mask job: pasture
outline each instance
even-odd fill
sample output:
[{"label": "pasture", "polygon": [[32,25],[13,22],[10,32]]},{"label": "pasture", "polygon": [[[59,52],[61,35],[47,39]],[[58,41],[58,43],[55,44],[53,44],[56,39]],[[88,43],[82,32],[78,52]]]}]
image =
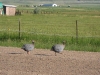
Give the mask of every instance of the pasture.
[{"label": "pasture", "polygon": [[[56,43],[61,43],[64,39],[66,42],[66,48],[64,49],[69,50],[88,51],[99,52],[100,50],[100,14],[100,10],[97,5],[97,9],[96,7],[92,8],[80,7],[76,7],[70,8],[66,7],[48,8],[38,8],[40,12],[38,13],[40,14],[33,14],[34,8],[16,8],[20,11],[23,11],[21,16],[0,16],[0,45],[3,46],[7,46],[20,47],[25,43],[31,43],[32,40],[35,40],[36,44],[35,47],[37,48],[50,49],[52,45]],[[77,21],[77,29],[76,26],[76,19]],[[20,24],[20,29],[19,27]]]}]

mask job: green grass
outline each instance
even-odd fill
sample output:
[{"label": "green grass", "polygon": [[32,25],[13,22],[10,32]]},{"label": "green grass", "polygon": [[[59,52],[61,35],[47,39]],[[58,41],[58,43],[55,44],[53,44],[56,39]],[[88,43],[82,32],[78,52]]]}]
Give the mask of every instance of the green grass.
[{"label": "green grass", "polygon": [[9,35],[6,33],[2,33],[0,37],[1,37],[0,40],[1,38],[0,43],[0,45],[3,46],[7,46],[20,47],[24,44],[27,43],[31,43],[32,40],[35,40],[35,47],[37,48],[50,49],[53,44],[57,43],[61,43],[63,40],[66,41],[66,48],[64,49],[69,50],[83,51],[87,51],[98,52],[100,51],[100,38],[93,38],[89,37],[85,38],[83,37],[78,39],[78,42],[75,37],[58,36],[52,35],[53,36],[44,35],[30,34],[24,33],[22,34],[20,40],[18,36],[18,35],[14,33]]},{"label": "green grass", "polygon": [[[49,12],[53,10],[53,13],[37,14],[35,14],[23,12],[21,16],[0,16],[0,45],[3,46],[7,46],[20,47],[24,44],[27,43],[31,43],[32,40],[35,40],[35,47],[37,48],[50,49],[52,45],[56,43],[61,43],[64,39],[66,42],[66,50],[86,51],[100,52],[100,16],[100,11],[98,10],[90,10],[82,8],[69,8],[63,7],[61,8],[38,8],[42,10],[40,11],[45,11]],[[76,19],[78,22],[78,41],[76,38]],[[19,21],[20,19],[20,23],[21,33],[20,31],[21,36],[19,40]],[[27,10],[32,11],[33,11],[33,9],[29,9]],[[25,9],[23,10],[26,11],[27,9]],[[21,8],[20,10],[22,10]]]}]

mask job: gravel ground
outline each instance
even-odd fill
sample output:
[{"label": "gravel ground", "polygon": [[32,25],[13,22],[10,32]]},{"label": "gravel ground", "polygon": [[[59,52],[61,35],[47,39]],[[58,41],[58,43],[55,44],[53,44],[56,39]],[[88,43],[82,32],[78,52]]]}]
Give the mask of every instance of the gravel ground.
[{"label": "gravel ground", "polygon": [[11,47],[0,47],[0,75],[100,75],[100,53],[98,52],[88,52],[76,51],[72,51],[64,50],[62,54],[58,54],[58,52],[56,57],[55,54],[53,51],[41,49],[36,49],[30,52],[30,54],[29,56],[26,52],[19,48]]}]

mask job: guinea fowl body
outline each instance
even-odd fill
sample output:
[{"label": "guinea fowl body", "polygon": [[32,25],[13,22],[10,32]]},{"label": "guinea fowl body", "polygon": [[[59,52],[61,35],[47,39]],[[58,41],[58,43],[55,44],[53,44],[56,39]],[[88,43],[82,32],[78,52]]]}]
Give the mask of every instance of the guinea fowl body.
[{"label": "guinea fowl body", "polygon": [[28,55],[30,50],[31,51],[34,50],[34,41],[32,41],[32,44],[24,44],[22,47],[23,50],[27,52]]},{"label": "guinea fowl body", "polygon": [[22,48],[26,51],[30,51],[34,49],[34,45],[30,44],[25,44],[25,46],[24,44]]},{"label": "guinea fowl body", "polygon": [[65,47],[65,42],[62,43],[64,44],[56,44],[52,46],[51,50],[55,52],[55,56],[57,52],[58,53],[59,53],[63,51]]}]

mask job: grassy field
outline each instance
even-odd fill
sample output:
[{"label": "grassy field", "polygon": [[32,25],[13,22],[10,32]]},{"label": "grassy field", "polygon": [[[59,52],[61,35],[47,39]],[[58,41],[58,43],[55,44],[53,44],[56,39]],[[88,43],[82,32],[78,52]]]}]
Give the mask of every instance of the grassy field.
[{"label": "grassy field", "polygon": [[[100,9],[99,9],[95,7],[91,9],[92,8],[80,7],[81,8],[77,7],[70,8],[66,7],[59,7],[57,8],[37,8],[41,11],[40,12],[39,14],[33,14],[33,8],[18,8],[18,10],[22,11],[23,9],[23,12],[21,16],[0,16],[0,45],[3,46],[9,46],[20,47],[25,43],[31,43],[32,40],[35,40],[36,48],[39,48],[50,49],[52,45],[56,43],[61,43],[64,39],[66,42],[66,50],[73,50],[84,51],[88,51],[99,52],[100,50],[100,13]],[[76,21],[77,19],[78,30],[78,34],[76,37]],[[20,21],[20,38],[19,35],[19,19]],[[28,14],[27,12],[28,10]]]}]

